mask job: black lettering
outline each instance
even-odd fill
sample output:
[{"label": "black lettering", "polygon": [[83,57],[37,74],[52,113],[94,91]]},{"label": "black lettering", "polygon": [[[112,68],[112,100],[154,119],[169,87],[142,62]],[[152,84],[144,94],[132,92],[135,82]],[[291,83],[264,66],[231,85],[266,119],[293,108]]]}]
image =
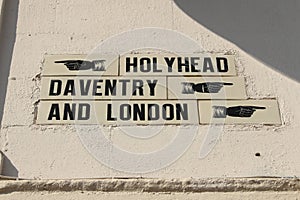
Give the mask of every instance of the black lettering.
[{"label": "black lettering", "polygon": [[53,120],[54,117],[56,121],[57,120],[61,120],[60,119],[59,104],[55,104],[57,103],[53,104],[52,103],[48,117],[48,120]]},{"label": "black lettering", "polygon": [[153,59],[153,72],[162,72],[162,70],[157,68],[157,59],[155,56]]},{"label": "black lettering", "polygon": [[97,91],[97,90],[101,88],[101,85],[98,85],[98,83],[102,83],[104,81],[102,80],[94,80],[93,83],[93,94],[92,92],[93,96],[102,96],[102,93]]},{"label": "black lettering", "polygon": [[181,120],[181,116],[183,119],[184,120],[188,120],[188,109],[187,104],[183,104],[183,108],[180,104],[176,104],[176,120]]},{"label": "black lettering", "polygon": [[67,80],[66,86],[64,92],[63,96],[64,95],[66,96],[70,93],[73,97],[75,94],[75,87],[74,80]]},{"label": "black lettering", "polygon": [[76,104],[74,103],[72,103],[72,109],[70,105],[71,104],[65,103],[64,106],[63,120],[75,120],[76,108]]},{"label": "black lettering", "polygon": [[[61,80],[52,80],[51,79],[50,84],[49,96],[57,96],[61,94],[61,90],[62,82]],[[55,90],[56,88],[56,92]]]},{"label": "black lettering", "polygon": [[83,79],[79,80],[80,81],[80,85],[81,95],[83,96],[87,96],[88,94],[91,83],[91,80],[87,80],[86,84],[84,84],[85,80],[81,80]]},{"label": "black lettering", "polygon": [[133,96],[137,96],[137,90],[139,91],[139,95],[142,96],[144,95],[143,90],[143,81],[141,80],[133,80],[133,86],[132,90],[133,90],[132,94]]},{"label": "black lettering", "polygon": [[157,80],[153,80],[153,82],[150,81],[152,80],[147,80],[148,85],[150,90],[150,96],[155,96],[155,89],[157,82]]},{"label": "black lettering", "polygon": [[105,96],[110,96],[108,95],[116,96],[116,88],[117,80],[112,80],[113,83],[111,83],[111,80],[106,80],[105,83]]},{"label": "black lettering", "polygon": [[162,116],[164,120],[173,120],[174,118],[174,106],[171,104],[165,104],[163,105]]},{"label": "black lettering", "polygon": [[127,90],[127,83],[131,82],[129,81],[131,80],[125,80],[127,79],[123,80],[119,80],[119,81],[122,85],[122,95],[125,96],[126,96]]},{"label": "black lettering", "polygon": [[198,57],[191,57],[191,72],[200,72],[200,69],[196,69],[196,65],[197,67],[199,63],[198,62],[200,58]]},{"label": "black lettering", "polygon": [[168,67],[168,72],[172,72],[173,66],[174,60],[175,62],[175,57],[167,58],[169,57],[164,57],[164,59]]},{"label": "black lettering", "polygon": [[[158,120],[159,118],[159,106],[156,104],[148,104],[148,119],[149,121],[154,120]],[[154,107],[154,111],[153,109]]]},{"label": "black lettering", "polygon": [[133,120],[136,121],[137,121],[139,117],[139,120],[143,120],[144,122],[145,118],[145,104],[140,104],[140,107],[139,104],[133,104]]},{"label": "black lettering", "polygon": [[130,119],[131,117],[131,105],[127,104],[121,104],[120,109],[120,119],[126,121]]},{"label": "black lettering", "polygon": [[[226,58],[222,57],[218,57],[216,58],[217,64],[218,73],[219,72],[228,72],[228,62]],[[223,66],[222,64],[223,62]]]},{"label": "black lettering", "polygon": [[118,120],[114,117],[112,117],[112,104],[108,104],[107,107],[107,121],[115,121]]},{"label": "black lettering", "polygon": [[132,64],[130,60],[131,58],[130,57],[126,57],[126,72],[130,72],[130,68],[132,65],[133,69],[133,72],[137,72],[137,57],[133,57],[133,62]]},{"label": "black lettering", "polygon": [[203,71],[204,72],[208,72],[206,71],[210,70],[210,72],[214,72],[213,65],[211,59],[212,58],[206,57],[204,58]]},{"label": "black lettering", "polygon": [[151,70],[151,59],[149,58],[141,58],[140,61],[140,71],[143,72],[150,72]]},{"label": "black lettering", "polygon": [[182,72],[182,68],[184,65],[185,69],[185,72],[189,72],[189,61],[187,57],[184,58],[184,63],[181,57],[178,57],[178,72]]},{"label": "black lettering", "polygon": [[80,105],[79,103],[78,116],[78,120],[88,120],[90,117],[90,105],[86,103],[81,103]]}]

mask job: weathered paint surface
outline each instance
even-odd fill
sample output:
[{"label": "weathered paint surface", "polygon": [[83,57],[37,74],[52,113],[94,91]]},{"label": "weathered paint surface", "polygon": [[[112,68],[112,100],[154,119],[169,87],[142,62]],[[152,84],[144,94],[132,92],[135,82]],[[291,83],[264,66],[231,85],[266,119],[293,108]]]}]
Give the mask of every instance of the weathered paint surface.
[{"label": "weathered paint surface", "polygon": [[[234,60],[234,56],[232,55],[204,54],[192,54],[174,55],[170,54],[164,54],[158,55],[152,54],[127,54],[120,56],[120,74],[123,75],[162,75],[176,76],[177,75],[188,75],[219,76],[232,76],[236,75]],[[139,64],[146,58],[153,62],[155,58],[157,64],[156,71],[153,70],[154,67],[146,67]],[[226,60],[227,69],[224,73],[224,60]],[[208,68],[207,59],[211,60],[210,68]],[[137,66],[135,69],[131,66],[133,65]],[[191,59],[196,57],[198,59]],[[130,66],[127,66],[129,62]],[[218,61],[218,59],[222,59]]]},{"label": "weathered paint surface", "polygon": [[[188,17],[170,0],[135,0],[113,1],[109,0],[97,1],[75,0],[61,1],[51,0],[47,1],[23,0],[19,2],[19,9],[15,41],[8,80],[8,85],[1,131],[1,147],[8,161],[3,171],[4,175],[12,175],[27,178],[71,178],[122,177],[135,176],[167,178],[204,177],[286,176],[300,176],[299,141],[300,115],[299,94],[300,84],[271,69],[248,55],[236,46],[211,32]],[[253,98],[277,98],[281,114],[282,125],[275,126],[251,125],[228,125],[223,127],[220,139],[208,156],[202,159],[198,157],[201,146],[209,130],[209,125],[198,126],[198,131],[191,145],[181,157],[175,162],[161,170],[145,174],[134,174],[121,172],[108,168],[97,161],[83,146],[77,135],[75,127],[69,126],[42,126],[34,124],[35,111],[40,95],[40,75],[44,54],[87,54],[102,40],[121,32],[144,27],[158,27],[178,31],[189,36],[197,42],[208,52],[215,52],[228,53],[235,56],[235,62],[238,76],[245,77],[247,95]],[[119,127],[103,127],[104,132],[112,143],[137,152],[153,150],[164,146],[165,142],[171,141],[178,128],[177,126],[169,126],[164,128],[165,136],[169,140],[162,140],[154,145],[149,144],[144,140],[138,140],[127,135]],[[144,130],[150,130],[156,127],[144,126]]]},{"label": "weathered paint surface", "polygon": [[70,180],[24,181],[2,181],[0,187],[0,199],[42,199],[70,199],[74,200],[79,199],[142,199],[146,200],[151,199],[159,199],[163,200],[174,199],[260,199],[297,199],[300,197],[299,188],[299,180],[291,179],[259,179],[255,178],[247,179],[233,179],[227,178],[225,179],[211,179],[197,180],[193,179],[175,180],[136,179],[128,179],[76,180]]},{"label": "weathered paint surface", "polygon": [[[242,124],[257,123],[269,125],[276,124],[281,124],[280,113],[278,109],[278,105],[276,100],[270,100],[258,99],[254,100],[253,99],[249,100],[232,100],[222,101],[218,100],[208,101],[198,101],[199,107],[199,112],[200,124],[207,124],[211,123],[224,124],[222,123],[229,124]],[[224,116],[224,109],[226,113]]]},{"label": "weathered paint surface", "polygon": [[[247,98],[244,80],[244,77],[188,77],[168,77],[168,98],[171,99],[228,99],[226,100],[234,99],[245,99]],[[220,90],[214,93],[195,92],[192,90],[191,92],[190,85],[193,84],[200,84],[206,83],[210,84],[211,83],[215,83],[220,85]]]},{"label": "weathered paint surface", "polygon": [[[0,0],[0,22],[2,22],[3,9],[4,1],[2,0]],[[0,27],[1,29],[1,24]]]}]

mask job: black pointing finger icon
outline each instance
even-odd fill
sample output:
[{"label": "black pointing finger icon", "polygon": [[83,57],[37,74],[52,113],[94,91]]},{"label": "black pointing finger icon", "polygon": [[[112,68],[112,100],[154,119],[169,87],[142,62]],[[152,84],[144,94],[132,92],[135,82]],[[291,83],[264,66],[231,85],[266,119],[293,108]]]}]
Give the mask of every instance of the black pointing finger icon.
[{"label": "black pointing finger icon", "polygon": [[62,60],[60,61],[55,61],[55,63],[61,63],[65,65],[68,69],[68,70],[73,71],[84,70],[88,70],[92,69],[94,71],[105,71],[105,67],[104,64],[105,60],[95,60],[91,61],[81,60]]},{"label": "black pointing finger icon", "polygon": [[213,106],[213,117],[216,118],[226,118],[226,116],[235,117],[247,118],[251,117],[256,110],[262,110],[266,109],[266,107],[256,106],[235,106],[226,108],[225,106]]},{"label": "black pointing finger icon", "polygon": [[223,86],[232,86],[233,84],[234,83],[220,82],[212,82],[196,83],[198,84],[193,83],[183,82],[182,85],[183,86],[182,93],[185,94],[194,94],[195,92],[202,93],[217,93],[221,90]]}]

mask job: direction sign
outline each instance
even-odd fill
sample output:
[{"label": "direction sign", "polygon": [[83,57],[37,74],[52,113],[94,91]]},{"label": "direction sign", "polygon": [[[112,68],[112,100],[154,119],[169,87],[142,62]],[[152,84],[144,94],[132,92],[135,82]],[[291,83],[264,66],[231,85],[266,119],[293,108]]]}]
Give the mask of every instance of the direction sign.
[{"label": "direction sign", "polygon": [[76,54],[72,55],[46,55],[44,59],[42,76],[87,76],[85,75],[92,76],[97,76],[102,75],[100,76],[118,75],[118,71],[119,59],[118,54],[104,54],[100,56],[96,55],[81,55]]},{"label": "direction sign", "polygon": [[244,78],[240,77],[168,77],[168,98],[171,99],[247,99],[245,87]]},{"label": "direction sign", "polygon": [[163,125],[166,124],[198,124],[199,122],[198,118],[197,103],[196,101],[187,100],[183,102],[179,101],[164,101],[160,100],[154,101],[126,101],[58,101],[54,102],[48,101],[42,101],[38,113],[37,124],[108,124],[106,125],[114,124],[118,125],[159,124]]},{"label": "direction sign", "polygon": [[82,77],[43,77],[42,84],[41,99],[80,99],[100,100],[103,99],[167,99],[166,84],[166,77],[128,77],[124,78],[113,76],[106,76],[98,78],[92,77],[80,76]]},{"label": "direction sign", "polygon": [[234,55],[207,54],[187,54],[177,55],[165,53],[159,54],[127,54],[120,57],[120,74],[123,75],[160,75],[176,76],[180,75],[205,76],[232,76],[236,75],[234,60]]},{"label": "direction sign", "polygon": [[276,100],[267,100],[261,99],[263,100],[248,100],[236,101],[232,100],[222,101],[198,101],[200,124],[211,124],[213,123],[228,124],[281,124],[280,111],[279,113],[278,105]]},{"label": "direction sign", "polygon": [[279,109],[276,100],[247,100],[245,81],[243,77],[237,77],[233,55],[201,53],[183,53],[179,54],[160,52],[158,53],[131,53],[123,55],[110,54],[96,55],[47,55],[44,61],[40,102],[37,118],[37,124],[73,124],[132,125],[171,124],[177,125],[184,124],[212,124],[216,123],[233,124],[281,124]]}]

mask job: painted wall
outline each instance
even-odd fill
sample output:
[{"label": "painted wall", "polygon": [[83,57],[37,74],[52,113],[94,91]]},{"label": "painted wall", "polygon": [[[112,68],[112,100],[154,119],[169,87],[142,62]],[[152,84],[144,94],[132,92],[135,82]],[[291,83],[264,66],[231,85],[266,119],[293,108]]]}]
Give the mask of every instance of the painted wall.
[{"label": "painted wall", "polygon": [[[64,1],[52,0],[47,1],[29,0],[6,0],[3,28],[1,34],[0,61],[1,67],[1,85],[7,86],[6,95],[1,96],[4,105],[1,132],[1,148],[5,155],[3,174],[25,178],[47,179],[52,178],[88,178],[111,177],[130,177],[135,176],[168,178],[209,177],[288,176],[300,176],[299,142],[300,138],[298,134],[300,117],[298,100],[300,96],[300,85],[295,81],[259,62],[233,44],[208,30],[188,16],[171,0],[151,0],[147,1],[139,0],[134,1],[130,0],[117,1],[105,0],[100,1],[92,0],[68,0]],[[166,168],[154,172],[143,174],[126,173],[114,170],[101,164],[84,148],[77,134],[75,127],[65,125],[39,126],[34,124],[35,111],[38,106],[40,91],[40,74],[42,70],[43,58],[45,54],[87,54],[102,41],[116,34],[134,29],[145,27],[156,27],[178,31],[192,38],[208,52],[228,52],[235,55],[238,75],[246,77],[246,85],[247,95],[252,98],[278,98],[283,125],[279,126],[247,125],[227,125],[223,127],[222,133],[216,146],[206,158],[199,159],[200,148],[210,127],[206,125],[195,127],[187,126],[183,128],[188,137],[192,129],[199,129],[191,145],[180,158]],[[164,128],[162,132],[148,140],[139,140],[124,134],[124,130],[117,127],[102,127],[110,143],[136,153],[154,151],[164,146],[175,137],[178,126],[169,126]],[[113,160],[113,151],[107,155]],[[155,127],[143,127],[149,131]],[[5,93],[5,88],[1,88],[1,92]],[[94,132],[92,126],[89,132]],[[260,152],[260,156],[254,155]]]}]

